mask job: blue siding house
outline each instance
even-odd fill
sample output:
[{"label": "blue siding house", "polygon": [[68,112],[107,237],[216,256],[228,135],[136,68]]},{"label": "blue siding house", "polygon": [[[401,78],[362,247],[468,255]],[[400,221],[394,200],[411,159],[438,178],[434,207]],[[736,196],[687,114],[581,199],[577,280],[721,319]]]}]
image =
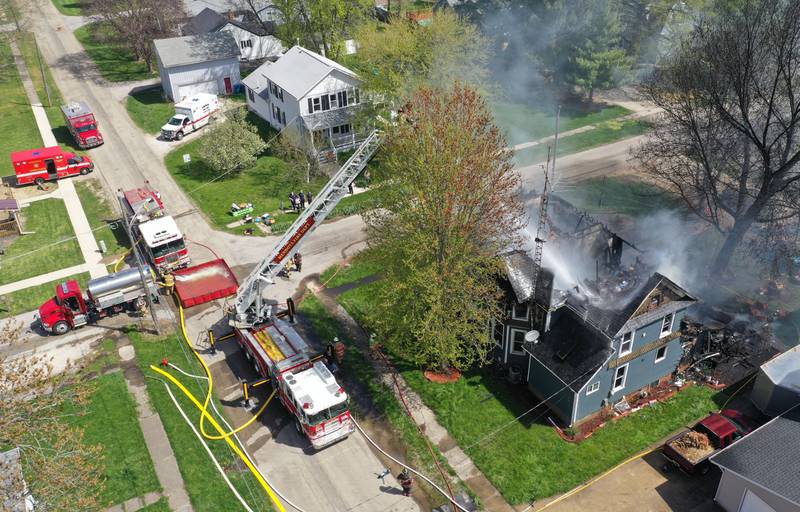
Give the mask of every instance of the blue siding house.
[{"label": "blue siding house", "polygon": [[[538,399],[543,400],[564,424],[573,426],[635,394],[669,380],[682,358],[680,326],[687,309],[697,301],[688,292],[665,276],[655,272],[629,286],[625,292],[614,295],[614,300],[602,302],[591,300],[577,288],[553,293],[553,274],[544,268],[537,284],[536,298],[532,296],[533,261],[527,253],[518,251],[506,255],[506,300],[504,317],[493,322],[492,331],[496,345],[494,357],[509,367],[509,371],[519,376]],[[533,329],[540,333],[536,343],[526,342],[525,334]]]}]

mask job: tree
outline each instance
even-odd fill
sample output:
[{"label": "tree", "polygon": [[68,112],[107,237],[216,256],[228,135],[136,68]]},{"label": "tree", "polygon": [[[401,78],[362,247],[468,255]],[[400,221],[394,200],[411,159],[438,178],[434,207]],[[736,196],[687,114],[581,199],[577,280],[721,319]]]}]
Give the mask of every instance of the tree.
[{"label": "tree", "polygon": [[[60,375],[54,375],[48,360],[41,356],[25,356],[13,358],[0,354],[0,445],[5,449],[19,447],[28,491],[35,499],[37,511],[91,511],[103,509],[99,499],[103,484],[98,463],[102,456],[100,446],[89,446],[84,443],[82,431],[66,425],[67,410],[84,411],[92,386],[80,372],[72,372],[70,367]],[[5,479],[0,487],[0,504],[21,502],[26,494],[18,473],[0,463],[0,474]],[[0,325],[0,350],[19,341],[22,324],[6,321]]]},{"label": "tree", "polygon": [[497,278],[502,266],[499,254],[517,244],[522,207],[518,195],[519,178],[514,171],[505,141],[482,97],[473,89],[458,84],[451,90],[422,89],[415,94],[399,123],[389,130],[383,168],[393,177],[382,186],[382,208],[366,214],[370,246],[381,265],[384,275],[371,322],[386,343],[407,359],[424,366],[444,370],[454,367],[460,369],[485,358],[492,344],[487,334],[488,322],[499,315]]},{"label": "tree", "polygon": [[358,57],[353,64],[354,70],[358,72],[365,84],[365,88],[395,103],[401,103],[407,100],[415,90],[421,87],[438,88],[448,88],[458,80],[478,87],[486,85],[487,79],[488,41],[473,24],[449,11],[435,12],[427,26],[400,18],[394,18],[387,24],[368,22],[361,25],[356,32],[356,38],[359,43]]},{"label": "tree", "polygon": [[177,36],[179,23],[184,17],[180,2],[166,2],[159,0],[91,0],[91,11],[98,18],[109,25],[130,48],[138,59],[146,63],[148,71],[152,71],[154,48],[152,40]]},{"label": "tree", "polygon": [[742,8],[733,8],[698,26],[674,55],[666,59],[641,88],[645,97],[664,110],[663,118],[636,155],[646,171],[678,193],[686,205],[698,216],[709,223],[725,237],[711,265],[711,274],[720,277],[726,269],[734,252],[754,224],[788,219],[798,214],[800,144],[800,3],[788,0],[771,2],[746,2]]},{"label": "tree", "polygon": [[227,114],[227,120],[207,132],[204,136],[204,142],[200,149],[200,154],[204,161],[214,170],[225,174],[252,166],[261,152],[266,148],[266,144],[259,135],[256,127],[246,120],[246,112],[243,107]]},{"label": "tree", "polygon": [[356,25],[367,15],[368,11],[374,5],[368,0],[272,0],[272,10],[278,13],[280,20],[276,34],[287,47],[300,44],[316,52],[322,51],[329,59],[337,60],[342,57],[348,28]]}]

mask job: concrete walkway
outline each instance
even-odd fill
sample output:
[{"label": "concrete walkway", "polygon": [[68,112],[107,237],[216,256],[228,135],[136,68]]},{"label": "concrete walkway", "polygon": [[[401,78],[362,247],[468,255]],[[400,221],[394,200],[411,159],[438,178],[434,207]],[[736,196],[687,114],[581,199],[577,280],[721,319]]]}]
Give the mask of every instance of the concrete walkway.
[{"label": "concrete walkway", "polygon": [[158,492],[150,492],[145,495],[134,497],[121,504],[115,505],[106,509],[105,512],[135,512],[141,509],[157,502],[164,496]]},{"label": "concrete walkway", "polygon": [[79,265],[74,266],[39,275],[0,286],[0,296],[17,291],[62,279],[75,274],[79,274],[90,270],[90,266],[84,263]]},{"label": "concrete walkway", "polygon": [[[92,278],[104,276],[108,274],[106,267],[102,262],[102,256],[93,233],[78,196],[73,181],[69,179],[59,181],[59,188],[61,197],[64,201],[73,229],[89,271]],[[33,113],[45,147],[57,146],[59,142],[55,139],[44,108],[40,102],[34,86],[15,40],[11,37],[10,44],[18,72],[31,105]]]},{"label": "concrete walkway", "polygon": [[[485,510],[496,512],[511,512],[515,510],[475,465],[468,455],[462,451],[456,442],[438,422],[433,411],[425,405],[422,399],[414,390],[410,388],[402,376],[392,367],[388,367],[375,360],[371,360],[382,382],[395,393],[399,401],[401,393],[410,408],[413,420],[421,429],[432,443],[438,447],[440,451],[457,475],[480,500]],[[309,284],[309,289],[315,292],[329,313],[341,323],[349,337],[368,354],[369,342],[363,330],[344,308],[335,301],[335,293],[330,290],[322,290],[319,282],[315,281]],[[397,387],[393,384],[396,377]]]},{"label": "concrete walkway", "polygon": [[172,448],[159,415],[151,407],[148,396],[143,374],[137,364],[134,348],[128,339],[118,340],[118,349],[127,387],[137,404],[137,412],[138,418],[149,454],[154,464],[156,474],[164,494],[168,500],[170,510],[174,512],[191,512],[193,509],[187,492]]}]

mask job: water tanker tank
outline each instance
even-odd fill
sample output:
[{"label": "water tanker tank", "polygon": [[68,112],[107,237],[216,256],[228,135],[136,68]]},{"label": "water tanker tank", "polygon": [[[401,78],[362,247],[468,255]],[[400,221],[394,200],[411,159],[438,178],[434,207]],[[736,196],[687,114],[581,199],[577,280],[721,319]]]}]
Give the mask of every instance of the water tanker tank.
[{"label": "water tanker tank", "polygon": [[[130,268],[110,275],[90,280],[88,284],[88,292],[92,298],[97,298],[110,293],[119,291],[129,287],[137,287],[141,288],[141,276],[138,268]],[[143,269],[146,280],[149,285],[152,281],[150,267],[144,267]]]}]

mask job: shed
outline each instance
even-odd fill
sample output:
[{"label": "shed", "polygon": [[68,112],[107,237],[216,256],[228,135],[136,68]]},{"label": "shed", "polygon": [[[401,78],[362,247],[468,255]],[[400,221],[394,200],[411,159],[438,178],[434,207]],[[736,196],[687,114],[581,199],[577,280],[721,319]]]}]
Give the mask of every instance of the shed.
[{"label": "shed", "polygon": [[800,404],[800,344],[792,349],[788,350],[765,363],[759,369],[754,386],[751,392],[751,400],[761,412],[769,416],[775,416]]},{"label": "shed", "polygon": [[800,458],[800,407],[795,407],[747,435],[711,457],[710,461],[723,471],[714,500],[723,509],[728,512],[800,512],[800,466],[798,462]]},{"label": "shed", "polygon": [[171,100],[177,101],[197,93],[224,94],[232,94],[241,82],[239,66],[240,50],[234,38],[229,32],[213,32],[197,35],[155,40],[154,43],[163,90]]}]

